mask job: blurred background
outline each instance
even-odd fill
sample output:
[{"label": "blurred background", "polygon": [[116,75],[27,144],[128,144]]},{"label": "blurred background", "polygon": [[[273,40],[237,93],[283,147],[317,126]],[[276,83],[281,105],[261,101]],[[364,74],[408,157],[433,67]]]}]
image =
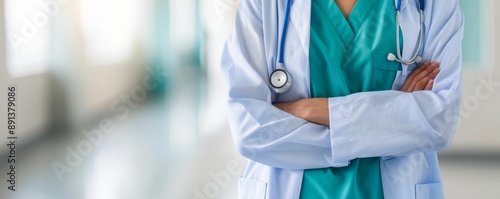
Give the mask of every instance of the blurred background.
[{"label": "blurred background", "polygon": [[[174,199],[203,198],[235,199],[237,192],[237,179],[244,171],[247,162],[235,150],[226,120],[224,87],[219,70],[219,62],[223,43],[231,30],[236,0],[3,0],[0,4],[0,96],[1,110],[5,110],[7,102],[7,86],[17,86],[16,193],[8,190],[8,148],[7,132],[1,130],[0,157],[1,182],[0,199],[101,199],[170,198]],[[461,0],[466,22],[464,45],[464,87],[460,126],[451,149],[439,153],[440,161],[447,198],[500,198],[500,119],[500,85],[500,71],[498,62],[500,42],[497,38],[500,32],[500,4],[492,0]],[[1,129],[6,129],[7,113],[0,114]]]}]

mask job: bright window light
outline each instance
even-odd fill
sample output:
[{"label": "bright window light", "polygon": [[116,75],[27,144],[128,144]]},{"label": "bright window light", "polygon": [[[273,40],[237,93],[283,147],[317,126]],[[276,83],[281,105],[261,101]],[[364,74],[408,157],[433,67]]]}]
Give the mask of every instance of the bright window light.
[{"label": "bright window light", "polygon": [[107,65],[114,64],[126,61],[132,54],[138,38],[140,38],[139,34],[142,30],[147,29],[146,25],[149,10],[148,9],[149,2],[137,0],[85,0],[80,2],[81,22],[85,48],[85,54],[92,65]]},{"label": "bright window light", "polygon": [[55,9],[45,9],[45,7],[40,5],[38,0],[5,0],[5,26],[6,64],[9,75],[13,77],[18,77],[36,74],[44,72],[48,69],[48,57],[50,48],[50,22],[57,13]]}]

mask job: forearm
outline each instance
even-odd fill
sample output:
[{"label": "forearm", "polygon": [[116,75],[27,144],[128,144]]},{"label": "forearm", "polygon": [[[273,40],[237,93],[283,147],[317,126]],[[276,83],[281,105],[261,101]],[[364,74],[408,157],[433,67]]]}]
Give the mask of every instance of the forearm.
[{"label": "forearm", "polygon": [[295,102],[279,103],[273,104],[274,106],[297,117],[304,119],[310,122],[326,126],[330,125],[329,115],[329,111],[328,98],[311,98],[307,99],[303,99]]},{"label": "forearm", "polygon": [[[322,125],[328,126],[330,125],[329,118],[329,107],[327,98],[311,98],[307,99],[303,99],[295,102],[281,103],[272,104],[276,107],[295,116],[306,120],[310,122]],[[401,91],[409,93],[424,90],[431,90],[433,86],[434,80],[439,72],[439,64],[435,62],[426,61],[416,70],[410,74],[407,80],[403,86]]]}]

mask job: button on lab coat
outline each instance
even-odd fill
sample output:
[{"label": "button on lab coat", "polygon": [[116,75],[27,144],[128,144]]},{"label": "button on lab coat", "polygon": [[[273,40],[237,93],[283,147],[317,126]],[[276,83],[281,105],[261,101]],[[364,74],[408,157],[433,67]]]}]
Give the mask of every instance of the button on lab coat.
[{"label": "button on lab coat", "polygon": [[[439,61],[441,71],[436,78],[432,91],[422,91],[407,93],[398,91],[407,76],[404,72],[398,72],[392,91],[364,92],[342,97],[329,98],[330,127],[317,125],[291,115],[274,107],[271,103],[295,101],[310,97],[309,66],[309,40],[311,0],[295,0],[292,5],[284,52],[286,70],[290,73],[294,83],[288,92],[278,95],[269,89],[269,76],[277,62],[279,43],[284,20],[286,0],[240,0],[236,13],[234,31],[225,44],[221,65],[223,75],[227,84],[229,122],[234,141],[239,152],[250,160],[246,172],[239,180],[239,198],[250,199],[298,199],[304,169],[347,166],[351,159],[369,157],[381,157],[381,173],[385,199],[444,198],[436,152],[449,146],[454,136],[458,122],[461,99],[461,46],[463,34],[463,16],[458,0],[427,0],[425,10],[424,42],[421,54],[424,60]],[[401,27],[404,38],[403,58],[410,59],[418,45],[419,23],[418,0],[402,0]],[[403,71],[412,71],[416,65],[402,65]]]}]

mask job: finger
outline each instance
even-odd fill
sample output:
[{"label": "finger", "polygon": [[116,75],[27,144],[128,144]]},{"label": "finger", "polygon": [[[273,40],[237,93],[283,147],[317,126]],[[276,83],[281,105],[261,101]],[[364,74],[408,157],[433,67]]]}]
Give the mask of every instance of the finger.
[{"label": "finger", "polygon": [[426,61],[414,70],[413,73],[417,73],[417,74],[424,70],[425,69],[433,63],[429,60],[428,60]]},{"label": "finger", "polygon": [[[409,86],[408,90],[412,90],[411,91],[415,90],[415,88],[416,84],[428,76],[432,73],[438,68],[439,64],[435,63],[432,63],[431,65],[426,68],[426,69],[421,71],[412,81]],[[424,82],[426,84],[428,80]]]},{"label": "finger", "polygon": [[436,78],[440,71],[439,67],[438,69],[437,67],[432,73],[428,75],[429,78],[433,80]]},{"label": "finger", "polygon": [[423,70],[425,69],[431,65],[431,63],[430,61],[426,61],[415,70],[412,72],[410,74],[405,81],[402,88],[401,87],[401,91],[405,92],[409,92],[409,88],[411,83],[415,77],[416,76]]},{"label": "finger", "polygon": [[413,88],[414,89],[409,92],[412,92],[424,90],[428,83],[431,79],[429,77],[425,77],[425,78],[417,82]]},{"label": "finger", "polygon": [[[423,90],[427,90],[426,89],[430,81],[434,82],[435,77],[436,77],[439,72],[439,68],[436,68],[436,69],[423,79],[417,82],[417,83],[414,88],[411,92],[419,91]],[[432,86],[431,87],[432,89]]]},{"label": "finger", "polygon": [[439,64],[435,62],[435,63],[430,64],[430,65],[421,71],[419,72],[421,73],[416,74],[416,75],[413,80],[416,81],[414,80],[418,81],[422,79],[432,73],[437,69],[439,68]]},{"label": "finger", "polygon": [[433,79],[429,80],[429,81],[427,85],[424,90],[429,90],[427,91],[432,90],[434,82],[434,80]]},{"label": "finger", "polygon": [[428,83],[424,89],[425,90],[432,90],[434,83],[435,78],[436,78],[440,71],[439,68],[436,69],[432,72],[434,73],[431,73],[428,77],[431,79],[428,82]]}]

